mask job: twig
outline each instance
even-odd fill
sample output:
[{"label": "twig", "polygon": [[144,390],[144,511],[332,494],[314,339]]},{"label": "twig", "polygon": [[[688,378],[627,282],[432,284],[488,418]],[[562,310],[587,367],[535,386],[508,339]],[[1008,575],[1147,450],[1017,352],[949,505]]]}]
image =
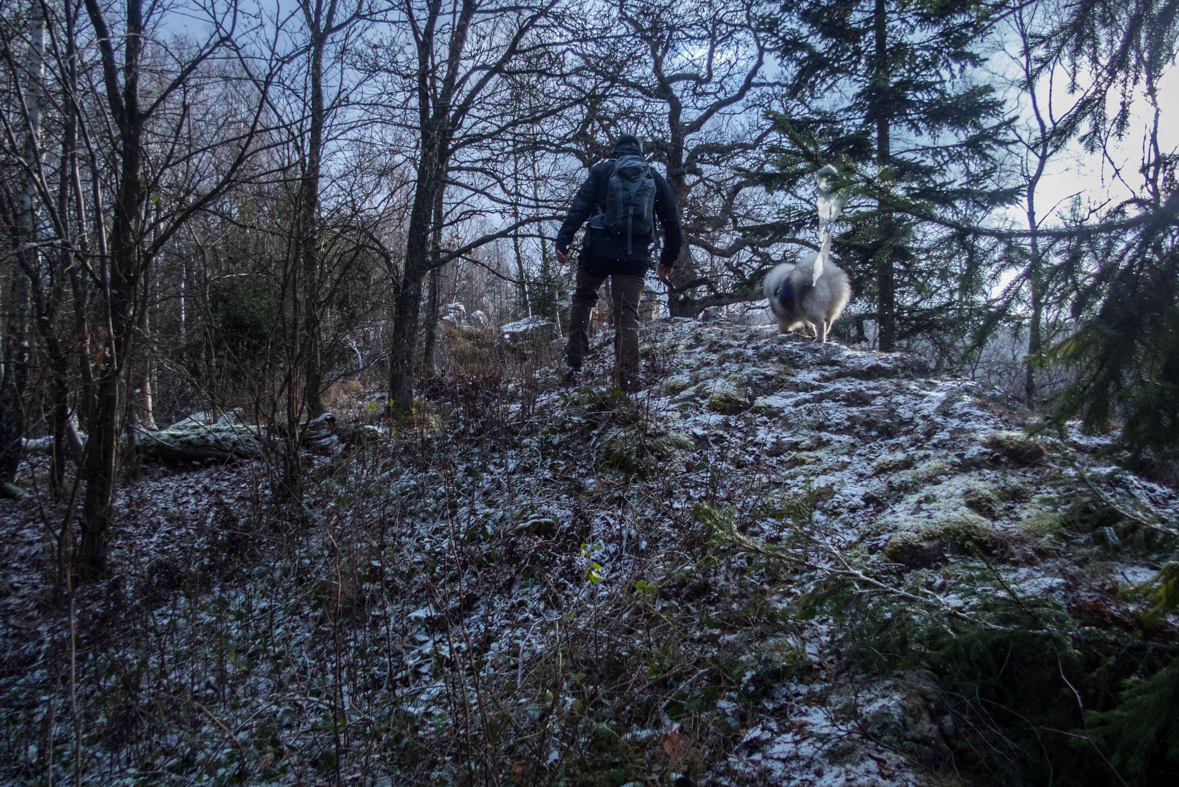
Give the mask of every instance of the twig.
[{"label": "twig", "polygon": [[239,740],[227,726],[203,704],[193,699],[178,696],[174,698],[184,703],[194,706],[204,713],[213,723],[223,731],[240,754],[244,757],[245,753]]},{"label": "twig", "polygon": [[1088,736],[1047,727],[1037,727],[1032,729],[1034,729],[1057,734],[1082,740],[1090,744],[1099,756],[1106,764],[1120,783],[1125,787],[1130,787],[1127,783],[1101,751]]},{"label": "twig", "polygon": [[1038,615],[1025,604],[1023,600],[1006,581],[999,572],[986,557],[979,546],[973,541],[968,541],[966,545],[975,557],[982,561],[996,580],[1007,592],[1023,612],[1038,623],[1042,623]]}]

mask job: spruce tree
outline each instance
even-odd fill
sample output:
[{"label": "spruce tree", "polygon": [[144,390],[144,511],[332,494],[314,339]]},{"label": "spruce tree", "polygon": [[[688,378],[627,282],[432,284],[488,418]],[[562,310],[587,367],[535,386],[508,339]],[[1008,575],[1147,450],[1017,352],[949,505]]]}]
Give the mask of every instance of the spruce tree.
[{"label": "spruce tree", "polygon": [[[1072,284],[1067,293],[1078,328],[1068,338],[1045,351],[1046,361],[1066,365],[1074,380],[1051,399],[1054,407],[1050,420],[1060,427],[1079,414],[1089,432],[1121,426],[1116,446],[1128,451],[1132,459],[1147,458],[1164,466],[1179,459],[1179,157],[1159,142],[1163,121],[1161,80],[1179,51],[1179,5],[1173,0],[1117,0],[1073,6],[1043,38],[1044,58],[1064,58],[1073,73],[1091,81],[1080,140],[1091,151],[1115,161],[1111,143],[1124,139],[1131,129],[1134,94],[1141,94],[1154,116],[1144,135],[1138,182],[1131,197],[1105,212],[1100,221],[1068,228],[1073,231],[1056,272]],[[1132,176],[1128,168],[1118,176],[1126,184]]]},{"label": "spruce tree", "polygon": [[[762,182],[772,190],[791,190],[801,195],[810,187],[810,175],[826,162],[838,164],[856,198],[844,214],[852,230],[836,236],[836,258],[850,271],[857,294],[874,302],[879,349],[890,352],[902,341],[921,335],[929,338],[948,324],[961,334],[962,305],[975,306],[985,286],[985,255],[969,233],[942,230],[941,218],[969,224],[1017,192],[999,188],[999,154],[1008,141],[1002,103],[990,86],[972,81],[973,70],[982,63],[981,44],[986,27],[986,6],[975,3],[909,2],[902,0],[807,0],[784,5],[782,18],[771,22],[782,61],[793,67],[784,96],[785,110],[775,117],[782,135],[772,172],[763,173]],[[806,209],[786,216],[776,229],[783,234],[798,235],[802,224],[814,222],[809,200]]]}]

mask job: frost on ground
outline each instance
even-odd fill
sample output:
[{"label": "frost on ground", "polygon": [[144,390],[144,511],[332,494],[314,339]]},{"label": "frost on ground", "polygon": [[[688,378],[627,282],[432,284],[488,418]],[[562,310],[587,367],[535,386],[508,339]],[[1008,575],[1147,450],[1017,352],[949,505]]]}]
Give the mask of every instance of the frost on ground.
[{"label": "frost on ground", "polygon": [[[606,343],[580,389],[562,389],[552,367],[511,380],[494,370],[434,382],[414,424],[354,445],[338,441],[309,461],[305,498],[297,503],[282,496],[276,462],[257,460],[176,470],[150,466],[120,494],[108,580],[66,592],[56,558],[65,510],[44,496],[35,466],[26,469],[27,500],[0,502],[0,522],[8,556],[0,590],[0,686],[6,717],[0,780],[37,785],[76,777],[93,784],[754,784],[942,784],[951,772],[1003,782],[1005,761],[1032,774],[1035,766],[986,691],[1007,686],[1004,672],[970,698],[964,687],[987,667],[976,654],[1002,648],[1033,678],[1038,649],[1053,648],[1060,665],[1112,646],[1149,660],[1174,649],[1174,617],[1152,610],[1150,589],[1173,552],[1179,495],[1094,457],[1102,441],[1026,436],[1026,414],[1000,394],[961,380],[931,378],[920,359],[815,344],[755,328],[666,320],[645,327],[643,353],[648,390],[624,401],[606,385]],[[1064,732],[1083,726],[1079,709],[1051,696]],[[1066,740],[1048,741],[1043,751],[1070,751]]]}]

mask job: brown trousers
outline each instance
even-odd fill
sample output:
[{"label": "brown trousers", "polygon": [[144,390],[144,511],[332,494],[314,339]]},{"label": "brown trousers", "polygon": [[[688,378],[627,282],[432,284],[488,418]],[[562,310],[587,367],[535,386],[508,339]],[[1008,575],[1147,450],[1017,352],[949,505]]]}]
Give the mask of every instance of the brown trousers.
[{"label": "brown trousers", "polygon": [[[632,392],[641,388],[639,353],[639,316],[638,311],[644,283],[643,276],[610,275],[612,306],[612,323],[615,330],[615,375],[620,388],[625,392]],[[590,315],[598,298],[598,290],[606,279],[589,276],[579,265],[577,272],[576,285],[572,298],[569,341],[566,350],[568,365],[572,368],[581,368],[588,352]]]}]

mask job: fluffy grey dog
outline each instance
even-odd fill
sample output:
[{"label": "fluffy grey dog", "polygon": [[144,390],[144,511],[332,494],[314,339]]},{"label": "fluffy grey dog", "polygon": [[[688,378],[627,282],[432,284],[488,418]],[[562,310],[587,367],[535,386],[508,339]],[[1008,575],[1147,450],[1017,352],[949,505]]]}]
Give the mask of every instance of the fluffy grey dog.
[{"label": "fluffy grey dog", "polygon": [[816,253],[800,263],[783,263],[775,267],[765,278],[764,289],[771,310],[778,321],[780,332],[785,333],[804,324],[813,327],[819,342],[826,342],[828,332],[850,300],[851,290],[848,278],[841,269],[829,260],[825,264],[817,282],[812,283]]}]

